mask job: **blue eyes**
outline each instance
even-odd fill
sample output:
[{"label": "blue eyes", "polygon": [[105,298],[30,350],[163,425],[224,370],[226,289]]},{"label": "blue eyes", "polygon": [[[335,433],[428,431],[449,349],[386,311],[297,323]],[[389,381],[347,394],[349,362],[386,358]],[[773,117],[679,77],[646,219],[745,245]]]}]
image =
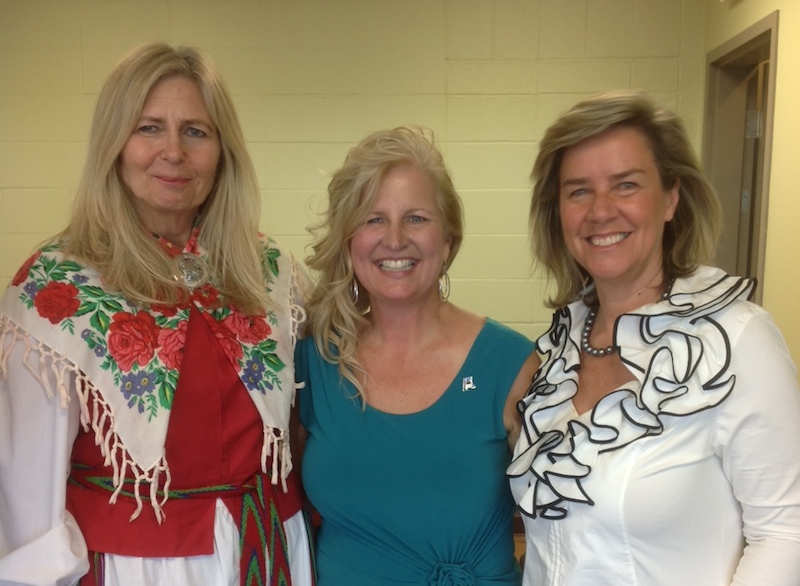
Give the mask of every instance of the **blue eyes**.
[{"label": "blue eyes", "polygon": [[[430,220],[423,216],[414,214],[409,216],[405,217],[405,222],[412,225],[420,225],[424,224]],[[368,225],[378,225],[386,222],[386,218],[382,216],[375,216],[367,219],[365,223]]]},{"label": "blue eyes", "polygon": [[[160,126],[151,124],[147,124],[137,127],[136,132],[143,135],[156,135],[163,131],[163,130]],[[191,138],[200,139],[208,137],[208,133],[200,128],[194,127],[188,127],[183,130],[183,134]]]},{"label": "blue eyes", "polygon": [[[612,186],[611,191],[618,193],[625,194],[629,192],[634,191],[639,188],[639,184],[632,181],[624,181]],[[583,187],[574,190],[567,193],[567,196],[571,198],[584,196],[591,193],[592,189],[587,187]]]},{"label": "blue eyes", "polygon": [[187,135],[193,138],[204,138],[208,135],[203,131],[201,130],[196,128],[190,127],[185,131]]}]

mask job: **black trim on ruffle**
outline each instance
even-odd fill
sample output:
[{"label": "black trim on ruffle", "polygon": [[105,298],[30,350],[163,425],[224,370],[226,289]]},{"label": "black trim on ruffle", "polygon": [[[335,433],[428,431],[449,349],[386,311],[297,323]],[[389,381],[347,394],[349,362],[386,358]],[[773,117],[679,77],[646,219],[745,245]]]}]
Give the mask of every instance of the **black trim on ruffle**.
[{"label": "black trim on ruffle", "polygon": [[621,316],[615,324],[613,344],[620,348],[620,357],[636,379],[602,398],[586,417],[577,415],[571,402],[578,389],[581,326],[589,309],[580,301],[555,311],[551,327],[537,342],[538,349],[546,356],[525,396],[517,406],[522,418],[523,431],[507,473],[511,477],[521,477],[531,473],[528,488],[518,504],[523,515],[559,520],[568,514],[569,503],[594,505],[583,485],[598,454],[620,449],[639,439],[664,433],[664,416],[688,416],[717,406],[729,396],[735,384],[735,376],[730,372],[731,344],[726,332],[712,316],[727,306],[750,296],[755,285],[754,280],[729,276],[717,268],[702,267],[690,277],[676,281],[667,300],[644,306],[635,312]]}]

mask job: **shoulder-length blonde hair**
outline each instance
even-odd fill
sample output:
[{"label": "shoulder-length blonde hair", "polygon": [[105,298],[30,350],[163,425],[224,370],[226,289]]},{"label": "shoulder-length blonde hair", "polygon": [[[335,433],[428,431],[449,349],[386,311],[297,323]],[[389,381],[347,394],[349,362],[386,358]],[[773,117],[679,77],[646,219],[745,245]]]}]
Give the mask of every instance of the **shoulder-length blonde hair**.
[{"label": "shoulder-length blonde hair", "polygon": [[615,128],[633,128],[642,133],[650,147],[663,189],[670,189],[679,181],[679,199],[673,219],[665,225],[663,240],[663,269],[666,280],[688,275],[701,264],[712,259],[722,223],[721,207],[713,187],[703,174],[681,121],[673,112],[660,108],[642,92],[618,91],[601,94],[576,104],[548,128],[541,143],[531,176],[534,184],[529,217],[533,253],[536,263],[544,267],[556,286],[556,292],[547,302],[550,307],[559,307],[574,301],[591,282],[591,277],[574,259],[569,252],[563,237],[559,207],[560,169],[564,152],[577,144]]},{"label": "shoulder-length blonde hair", "polygon": [[350,150],[341,168],[334,173],[328,186],[329,206],[323,221],[309,229],[315,237],[312,254],[306,260],[309,267],[318,273],[318,281],[311,293],[307,309],[316,346],[321,355],[328,361],[338,365],[340,374],[352,382],[364,400],[363,370],[356,358],[358,328],[366,322],[364,314],[370,303],[368,293],[362,289],[356,301],[351,290],[355,280],[350,251],[350,240],[371,210],[381,182],[392,169],[400,165],[412,165],[428,175],[434,187],[437,206],[442,216],[446,238],[450,243],[450,252],[445,264],[448,268],[456,256],[463,238],[463,208],[441,154],[435,145],[433,133],[426,128],[407,126],[372,133]]},{"label": "shoulder-length blonde hair", "polygon": [[146,232],[134,207],[129,189],[122,180],[119,167],[121,151],[135,128],[148,94],[158,82],[171,77],[185,77],[197,84],[209,114],[219,133],[221,152],[214,188],[199,211],[200,244],[208,250],[211,271],[226,300],[247,313],[262,313],[268,305],[258,228],[260,199],[254,168],[247,152],[241,128],[229,93],[210,59],[197,49],[152,42],[134,49],[117,64],[101,89],[94,112],[85,165],[76,196],[69,225],[59,236],[64,242],[65,252],[97,269],[110,289],[120,292],[133,302],[142,304],[177,302],[185,293],[174,279],[169,260],[152,237]]}]

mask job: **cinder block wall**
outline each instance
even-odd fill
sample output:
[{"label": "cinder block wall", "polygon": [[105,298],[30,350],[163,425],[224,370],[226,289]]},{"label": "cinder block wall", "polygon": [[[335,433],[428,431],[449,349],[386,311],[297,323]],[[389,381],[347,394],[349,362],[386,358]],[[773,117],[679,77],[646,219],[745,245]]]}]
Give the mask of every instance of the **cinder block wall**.
[{"label": "cinder block wall", "polygon": [[309,239],[305,229],[324,207],[327,179],[353,143],[372,130],[411,123],[433,128],[466,206],[467,231],[464,246],[452,269],[452,300],[472,310],[489,315],[535,338],[549,325],[551,312],[542,305],[546,284],[532,273],[527,233],[528,177],[540,135],[558,113],[585,96],[609,88],[642,88],[684,116],[698,145],[702,110],[704,3],[692,0],[282,0],[0,0],[0,287],[4,287],[35,244],[64,226],[81,170],[93,101],[110,68],[124,52],[143,41],[156,40],[199,46],[213,55],[232,91],[259,176],[264,205],[261,225],[303,258]]}]

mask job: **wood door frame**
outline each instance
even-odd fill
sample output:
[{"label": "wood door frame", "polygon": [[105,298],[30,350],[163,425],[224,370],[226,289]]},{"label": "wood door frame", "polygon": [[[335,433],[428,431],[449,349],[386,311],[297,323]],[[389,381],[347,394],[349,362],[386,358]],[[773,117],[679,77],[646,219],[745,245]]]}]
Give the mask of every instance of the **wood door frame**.
[{"label": "wood door frame", "polygon": [[[726,144],[731,134],[731,124],[738,125],[742,121],[733,121],[729,112],[725,111],[726,68],[754,51],[767,51],[769,60],[766,101],[763,120],[763,173],[759,181],[761,198],[753,212],[756,216],[757,225],[752,245],[755,258],[755,276],[759,283],[753,300],[760,304],[763,296],[764,272],[773,132],[775,91],[777,67],[777,51],[779,12],[776,10],[707,54],[706,65],[706,95],[704,123],[702,160],[706,172],[713,185],[719,189],[720,183],[729,189],[732,180],[730,175],[737,168],[741,171],[741,157],[734,161],[720,150],[736,148],[736,144]],[[723,230],[738,230],[738,226],[725,226]],[[742,132],[741,139],[743,147],[744,136]]]}]

